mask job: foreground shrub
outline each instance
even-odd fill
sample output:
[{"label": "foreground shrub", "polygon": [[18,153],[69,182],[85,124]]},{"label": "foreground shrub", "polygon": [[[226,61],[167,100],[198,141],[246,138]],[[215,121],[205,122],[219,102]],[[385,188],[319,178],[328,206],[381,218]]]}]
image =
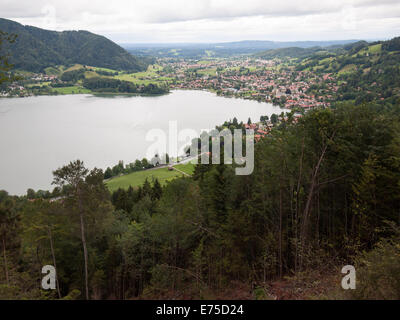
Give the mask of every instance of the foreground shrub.
[{"label": "foreground shrub", "polygon": [[359,259],[357,271],[357,286],[356,290],[351,290],[351,298],[356,299],[400,299],[400,239],[394,240],[386,240],[379,242],[375,248],[369,252],[362,254]]}]

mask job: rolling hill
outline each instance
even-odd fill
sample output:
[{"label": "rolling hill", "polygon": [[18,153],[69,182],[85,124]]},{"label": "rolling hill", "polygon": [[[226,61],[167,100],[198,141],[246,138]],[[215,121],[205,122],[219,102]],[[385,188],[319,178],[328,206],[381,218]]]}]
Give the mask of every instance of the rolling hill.
[{"label": "rolling hill", "polygon": [[326,52],[338,48],[336,46],[327,48],[317,47],[304,48],[300,47],[292,47],[272,49],[255,54],[254,56],[266,59],[281,58],[302,58],[307,57],[318,52]]},{"label": "rolling hill", "polygon": [[353,101],[357,104],[373,101],[388,104],[397,104],[400,100],[400,36],[387,41],[379,41],[370,43],[365,41],[361,41],[335,49],[315,52],[310,51],[306,54],[295,57],[294,52],[299,52],[302,50],[289,50],[286,57],[293,58],[290,62],[292,66],[298,71],[302,71],[333,75],[341,85],[335,97],[335,101]]},{"label": "rolling hill", "polygon": [[80,64],[117,70],[125,70],[133,72],[146,70],[148,63],[148,59],[139,58],[132,55],[116,44],[103,36],[97,35],[87,31],[67,31],[59,32],[46,30],[30,26],[26,26],[10,20],[0,18],[0,30],[13,34],[17,34],[17,39],[15,43],[4,47],[4,50],[11,55],[10,62],[18,69],[36,72],[43,71],[45,67],[60,65]]}]

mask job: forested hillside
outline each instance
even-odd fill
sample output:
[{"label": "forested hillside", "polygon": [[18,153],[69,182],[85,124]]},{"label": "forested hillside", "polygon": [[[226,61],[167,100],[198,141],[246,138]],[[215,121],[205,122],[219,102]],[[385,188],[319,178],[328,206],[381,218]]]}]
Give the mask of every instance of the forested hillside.
[{"label": "forested hillside", "polygon": [[4,46],[2,54],[6,52],[11,55],[10,61],[16,69],[20,69],[35,72],[40,72],[47,67],[59,65],[79,64],[134,72],[146,70],[148,63],[146,59],[139,58],[132,55],[116,44],[102,36],[91,33],[87,31],[65,31],[61,32],[51,31],[29,26],[24,26],[16,22],[9,20],[0,18],[0,31],[18,35],[15,43],[9,44]]},{"label": "forested hillside", "polygon": [[321,53],[334,52],[343,46],[331,46],[324,48],[317,46],[315,47],[307,48],[295,47],[291,47],[274,49],[265,51],[255,54],[255,56],[261,58],[265,59],[284,58],[305,58],[310,56],[319,52]]},{"label": "forested hillside", "polygon": [[[83,163],[76,161],[54,172],[54,184],[63,189],[64,198],[53,201],[10,196],[5,192],[0,192],[0,233],[4,258],[1,262],[0,298],[136,298],[216,298],[226,290],[240,284],[248,288],[242,298],[268,298],[271,292],[270,281],[310,273],[317,278],[301,287],[306,288],[324,279],[327,274],[346,264],[355,264],[360,278],[354,298],[400,298],[399,291],[400,156],[400,107],[383,107],[372,104],[356,106],[349,104],[333,109],[312,110],[296,123],[291,114],[267,137],[256,144],[254,173],[249,176],[236,176],[231,165],[197,165],[193,178],[176,179],[163,188],[155,181],[148,181],[140,188],[117,191],[111,195],[103,184],[103,171],[85,169]],[[57,265],[59,290],[49,293],[40,290],[41,267],[46,264]]]}]

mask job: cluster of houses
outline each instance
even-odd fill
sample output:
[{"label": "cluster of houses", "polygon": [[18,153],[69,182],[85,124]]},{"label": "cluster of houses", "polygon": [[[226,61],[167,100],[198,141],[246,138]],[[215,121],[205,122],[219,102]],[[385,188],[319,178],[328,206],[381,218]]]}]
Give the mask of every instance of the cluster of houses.
[{"label": "cluster of houses", "polygon": [[269,121],[266,123],[260,123],[262,122],[256,123],[246,124],[244,125],[245,129],[250,129],[254,130],[255,134],[254,133],[255,142],[257,142],[261,140],[261,139],[269,134],[273,126],[273,124]]},{"label": "cluster of houses", "polygon": [[[25,87],[21,82],[13,82],[12,84],[8,85],[6,90],[1,92],[0,93],[0,97],[21,96],[29,96],[31,93],[28,92],[27,87],[29,88],[29,86]],[[40,84],[42,82],[55,82],[59,81],[57,76],[53,75],[48,75],[40,73],[38,74],[33,74],[28,78],[26,79],[29,83],[32,82]],[[22,82],[26,84],[26,81]]]},{"label": "cluster of houses", "polygon": [[0,92],[0,97],[22,96],[24,96],[28,95],[28,94],[25,87],[17,83],[12,83],[12,84],[8,86],[6,91],[4,91]]},{"label": "cluster of houses", "polygon": [[[321,107],[329,107],[333,95],[338,91],[339,87],[331,74],[319,75],[310,71],[297,71],[293,68],[279,69],[273,67],[279,64],[279,60],[248,59],[236,60],[217,60],[204,63],[181,60],[168,64],[173,68],[166,76],[175,77],[176,81],[172,88],[179,89],[211,89],[222,95],[275,103],[288,109],[299,108],[306,110]],[[316,94],[309,93],[311,88],[322,84],[324,89],[320,89]]]},{"label": "cluster of houses", "polygon": [[[254,123],[246,124],[244,124],[244,128],[247,130],[252,129],[250,130],[254,130],[254,134],[255,142],[258,142],[263,138],[270,134],[271,131],[275,124],[270,120],[266,120],[266,121]],[[296,112],[293,116],[293,122],[297,124],[298,120],[304,115],[297,113]],[[288,121],[288,117],[286,116],[282,117],[278,116],[277,120],[277,124],[283,121]]]},{"label": "cluster of houses", "polygon": [[57,80],[57,76],[53,75],[49,75],[40,73],[41,74],[34,74],[31,78],[31,80],[40,82],[45,81],[53,81]]}]

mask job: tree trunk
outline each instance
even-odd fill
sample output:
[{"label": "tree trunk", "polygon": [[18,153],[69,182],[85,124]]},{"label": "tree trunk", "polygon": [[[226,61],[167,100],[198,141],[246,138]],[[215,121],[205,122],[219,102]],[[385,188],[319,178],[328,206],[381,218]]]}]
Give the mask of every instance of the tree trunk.
[{"label": "tree trunk", "polygon": [[327,143],[324,147],[320,157],[315,167],[314,168],[311,183],[310,189],[308,195],[306,204],[303,215],[303,220],[301,225],[300,236],[301,250],[300,265],[300,269],[303,269],[303,264],[305,252],[306,239],[307,235],[308,221],[315,189],[317,186],[317,180],[319,172],[319,169],[321,165],[328,147]]},{"label": "tree trunk", "polygon": [[317,185],[317,179],[319,171],[319,169],[324,158],[328,146],[326,144],[319,159],[314,169],[311,184],[309,193],[307,199],[306,205],[304,210],[302,227],[301,234],[301,238],[303,242],[304,240],[306,235],[308,220],[309,216],[315,188]]},{"label": "tree trunk", "polygon": [[81,211],[80,215],[81,235],[82,242],[84,254],[85,270],[85,287],[86,299],[89,300],[89,296],[88,279],[88,258],[86,241],[85,236],[84,222],[83,218],[83,214]]},{"label": "tree trunk", "polygon": [[295,233],[295,263],[294,261],[295,268],[295,272],[297,271],[298,267],[299,247],[298,240],[299,232],[298,228],[299,222],[300,200],[300,195],[301,181],[303,172],[303,163],[304,153],[305,141],[304,136],[302,140],[302,145],[300,161],[299,166],[299,175],[297,183],[296,198],[296,203],[295,220],[294,218],[295,224],[294,223]]},{"label": "tree trunk", "polygon": [[282,278],[282,237],[282,218],[283,212],[282,214],[283,209],[282,196],[282,188],[280,188],[280,201],[279,208],[280,206],[279,213],[279,278]]},{"label": "tree trunk", "polygon": [[81,195],[79,185],[77,185],[76,190],[76,194],[79,210],[80,217],[81,237],[82,244],[83,248],[84,258],[85,278],[85,292],[86,300],[89,300],[89,295],[88,274],[88,257],[86,241],[85,234],[84,218],[83,215],[84,214],[81,199]]},{"label": "tree trunk", "polygon": [[8,268],[7,263],[6,250],[5,236],[4,234],[2,238],[3,250],[4,266],[5,272],[6,282],[9,287],[10,284],[9,279]]},{"label": "tree trunk", "polygon": [[50,226],[48,229],[50,245],[52,257],[54,267],[56,271],[56,282],[58,295],[59,299],[61,299],[61,295],[59,285],[58,276],[58,272],[57,268],[55,255],[54,251],[52,235]]}]

